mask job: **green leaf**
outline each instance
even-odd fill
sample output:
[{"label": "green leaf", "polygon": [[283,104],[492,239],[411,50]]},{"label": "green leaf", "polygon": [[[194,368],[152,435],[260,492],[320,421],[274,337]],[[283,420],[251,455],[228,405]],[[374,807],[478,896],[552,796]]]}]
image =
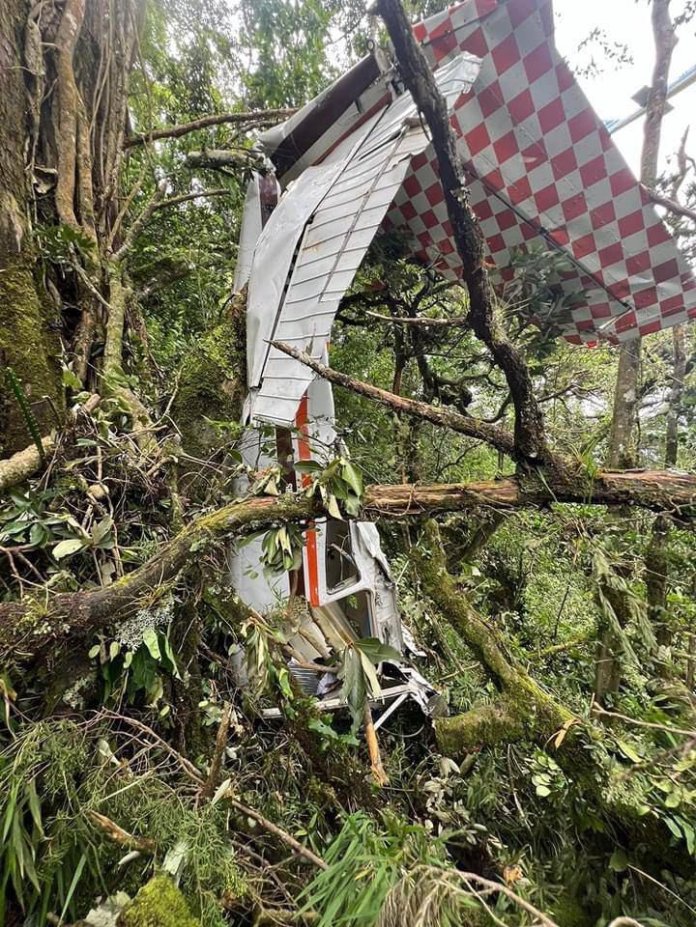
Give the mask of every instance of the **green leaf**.
[{"label": "green leaf", "polygon": [[110,538],[113,522],[110,516],[107,515],[93,527],[91,534],[93,544],[96,546],[101,546],[106,540]]},{"label": "green leaf", "polygon": [[373,697],[378,696],[381,692],[381,688],[375,668],[371,661],[362,651],[358,650],[360,656],[361,666],[364,675],[367,694]]},{"label": "green leaf", "polygon": [[350,461],[344,461],[342,469],[342,477],[348,484],[355,494],[356,496],[361,497],[364,489],[363,480],[361,474]]},{"label": "green leaf", "polygon": [[616,848],[612,854],[609,861],[609,867],[615,872],[621,872],[626,870],[629,861],[627,855],[621,848]]},{"label": "green leaf", "polygon": [[639,763],[643,760],[637,751],[631,744],[624,741],[617,741],[617,745],[624,756],[635,763]]},{"label": "green leaf", "polygon": [[343,664],[340,675],[343,681],[342,694],[346,701],[351,713],[353,734],[357,731],[360,725],[366,698],[366,688],[360,653],[352,646],[348,646],[343,653]]},{"label": "green leaf", "polygon": [[161,659],[161,653],[157,633],[154,628],[147,628],[143,635],[143,643],[152,657],[154,659],[158,661]]},{"label": "green leaf", "polygon": [[74,372],[65,366],[62,371],[62,385],[71,389],[78,391],[82,389],[82,384],[80,380]]},{"label": "green leaf", "polygon": [[293,465],[295,470],[300,473],[312,473],[321,472],[323,469],[322,465],[316,461],[310,460],[298,461]]},{"label": "green leaf", "polygon": [[96,658],[99,654],[101,649],[100,644],[96,644],[92,646],[88,652],[88,658],[92,659]]},{"label": "green leaf", "polygon": [[72,555],[85,548],[85,540],[78,538],[69,538],[60,542],[53,548],[52,553],[53,556],[57,561]]},{"label": "green leaf", "polygon": [[551,790],[548,786],[540,784],[536,786],[536,794],[541,797],[546,797],[551,794]]},{"label": "green leaf", "polygon": [[67,913],[75,891],[82,875],[87,858],[86,854],[83,853],[76,867],[71,881],[63,908],[60,917],[60,922],[62,923]]},{"label": "green leaf", "polygon": [[372,663],[377,664],[385,660],[402,663],[402,655],[394,648],[384,643],[376,638],[364,638],[355,642],[355,646],[370,659]]},{"label": "green leaf", "polygon": [[338,520],[343,520],[335,495],[331,493],[327,496],[326,505],[329,515]]},{"label": "green leaf", "polygon": [[680,825],[685,837],[688,851],[692,855],[696,854],[696,831],[690,823],[682,818],[680,820]]},{"label": "green leaf", "polygon": [[159,637],[160,649],[169,665],[168,668],[175,677],[181,679],[168,636],[164,633],[160,632]]},{"label": "green leaf", "polygon": [[36,784],[35,779],[30,779],[27,785],[28,804],[33,822],[39,833],[43,836],[43,830],[40,801],[36,789]]}]

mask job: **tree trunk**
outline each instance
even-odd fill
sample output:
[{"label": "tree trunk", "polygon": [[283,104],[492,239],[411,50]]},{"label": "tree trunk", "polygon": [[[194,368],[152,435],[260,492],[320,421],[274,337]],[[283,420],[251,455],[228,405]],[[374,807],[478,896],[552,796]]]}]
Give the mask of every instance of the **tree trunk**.
[{"label": "tree trunk", "polygon": [[[645,558],[645,578],[647,594],[648,616],[655,630],[656,640],[659,645],[669,645],[671,633],[667,619],[667,599],[669,566],[668,545],[670,522],[664,515],[658,515],[653,524],[650,543]],[[665,451],[665,467],[676,468],[678,459],[679,420],[681,415],[686,371],[685,328],[682,324],[673,328],[673,361],[672,380],[667,417]]]},{"label": "tree trunk", "polygon": [[58,308],[49,304],[37,285],[38,270],[32,233],[30,176],[26,168],[27,153],[31,150],[30,113],[28,82],[35,79],[31,72],[31,61],[25,61],[20,50],[30,47],[29,19],[30,3],[26,0],[4,0],[0,5],[0,455],[6,456],[24,448],[32,442],[31,426],[16,394],[10,386],[5,368],[9,367],[13,370],[40,433],[44,435],[57,424],[55,414],[61,415],[63,408],[59,360],[60,350]]},{"label": "tree trunk", "polygon": [[[107,587],[73,593],[59,593],[45,600],[0,604],[0,660],[8,661],[12,652],[16,663],[45,654],[71,638],[114,625],[135,612],[154,589],[162,589],[195,560],[201,560],[201,550],[228,542],[231,538],[263,531],[287,522],[305,522],[327,512],[317,499],[301,494],[238,500],[193,521],[140,567]],[[626,505],[631,503],[660,509],[666,507],[696,514],[696,477],[660,472],[604,472],[596,475],[590,495],[580,482],[573,486],[548,480],[508,479],[460,484],[409,485],[403,484],[369,486],[365,492],[360,516],[367,519],[416,517],[436,513],[479,510],[482,505],[507,510],[521,506],[541,506],[562,502]]]},{"label": "tree trunk", "polygon": [[[652,81],[648,96],[641,161],[641,182],[651,190],[655,185],[657,177],[662,123],[666,108],[669,74],[673,51],[677,41],[669,10],[670,0],[652,0],[652,26],[656,52]],[[609,468],[631,468],[637,466],[639,457],[637,420],[638,412],[642,339],[636,338],[623,344],[620,350],[607,462]],[[605,628],[598,645],[595,685],[595,696],[600,703],[608,693],[618,689],[621,675],[618,663],[620,644],[615,634]],[[653,551],[657,576],[664,575],[662,540],[657,538],[658,549]],[[650,594],[659,601],[664,597],[664,589],[654,588]],[[658,534],[665,536],[661,526]]]}]

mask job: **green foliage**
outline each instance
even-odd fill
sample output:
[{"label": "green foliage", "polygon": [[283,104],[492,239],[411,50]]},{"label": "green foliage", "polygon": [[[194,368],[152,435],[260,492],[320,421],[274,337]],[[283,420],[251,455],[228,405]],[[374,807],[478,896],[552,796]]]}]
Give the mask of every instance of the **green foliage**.
[{"label": "green foliage", "polygon": [[[89,872],[93,878],[99,876],[99,860],[91,848],[66,838],[70,823],[79,813],[79,781],[84,769],[87,754],[83,733],[71,722],[46,722],[33,725],[18,735],[0,755],[0,901],[0,923],[4,922],[8,899],[17,902],[27,915],[36,914],[43,921],[48,910],[74,911],[76,881]],[[61,830],[61,838],[56,840],[56,829]]]},{"label": "green foliage", "polygon": [[342,682],[341,694],[346,701],[351,714],[353,733],[357,731],[363,720],[364,709],[368,699],[378,697],[382,691],[376,671],[378,664],[386,659],[398,663],[402,661],[401,654],[391,647],[374,638],[366,638],[350,642],[339,655],[340,663],[338,675]]},{"label": "green foliage", "polygon": [[79,256],[93,261],[95,254],[95,241],[81,230],[65,224],[57,225],[44,225],[39,227],[36,232],[37,243],[42,256],[49,261],[56,264],[69,265],[74,264]]},{"label": "green foliage", "polygon": [[206,927],[222,926],[221,901],[242,898],[247,890],[228,839],[226,809],[209,803],[200,807],[146,768],[136,775],[114,755],[101,729],[91,730],[68,721],[27,724],[0,754],[0,924],[8,903],[20,905],[29,921],[45,922],[46,913],[58,911],[74,919],[99,892],[122,886],[128,870],[121,873],[114,867],[114,852],[125,855],[90,823],[89,810],[105,814],[130,833],[147,837],[157,846],[155,862],[167,866],[176,847],[176,878],[190,905]]},{"label": "green foliage", "polygon": [[264,108],[301,106],[319,92],[336,73],[329,61],[327,46],[332,18],[332,4],[309,0],[297,4],[282,0],[239,0],[239,10],[243,26],[239,40],[241,45],[254,50],[255,66],[244,75],[245,93],[251,108]]},{"label": "green foliage", "polygon": [[269,531],[264,535],[262,543],[262,560],[264,565],[269,571],[277,573],[291,571],[299,568],[301,564],[303,541],[302,530],[293,525],[286,525]]},{"label": "green foliage", "polygon": [[[139,696],[143,696],[148,706],[157,707],[164,696],[164,680],[174,678],[181,679],[169,636],[169,628],[158,628],[152,624],[153,619],[159,624],[170,616],[170,608],[167,604],[163,607],[135,616],[120,632],[120,638],[109,641],[101,635],[99,643],[93,645],[88,655],[97,662],[102,683],[101,701],[108,702],[116,696],[119,702],[124,697],[127,703],[135,703]],[[159,712],[160,716],[167,715],[170,706],[164,703]],[[141,636],[138,630],[144,625]]]},{"label": "green foliage", "polygon": [[362,812],[357,812],[346,817],[340,831],[324,854],[328,869],[319,873],[301,894],[302,912],[317,911],[320,916],[317,927],[340,927],[347,924],[356,927],[371,927],[375,925],[388,894],[406,868],[426,862],[431,865],[444,865],[446,857],[444,845],[420,826],[411,824],[387,812],[377,821]]}]

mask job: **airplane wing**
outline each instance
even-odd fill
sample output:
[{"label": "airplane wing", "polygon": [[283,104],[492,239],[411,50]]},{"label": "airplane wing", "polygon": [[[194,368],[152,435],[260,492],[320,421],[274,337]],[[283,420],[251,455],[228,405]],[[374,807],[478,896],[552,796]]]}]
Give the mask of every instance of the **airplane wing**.
[{"label": "airplane wing", "polygon": [[[649,197],[631,171],[554,45],[552,0],[467,0],[413,26],[415,35],[436,75],[464,54],[481,58],[481,69],[472,91],[454,100],[452,123],[468,182],[471,205],[482,227],[495,282],[502,288],[511,279],[514,254],[534,247],[563,253],[568,265],[560,287],[572,301],[560,300],[550,320],[554,329],[572,343],[595,343],[600,340],[620,341],[650,334],[696,317],[696,278]],[[358,132],[365,117],[363,104],[384,105],[384,77],[369,82],[372,72],[363,61],[326,91],[319,109],[311,102],[295,118],[290,134],[279,143],[283,131],[262,140],[272,161],[277,159],[281,182],[324,157],[339,130]],[[432,145],[413,158],[380,228],[398,228],[410,236],[413,254],[451,279],[460,279],[462,268],[452,236]],[[315,127],[310,140],[302,125]],[[293,139],[294,157],[287,143]]]},{"label": "airplane wing", "polygon": [[[696,317],[696,281],[685,258],[555,47],[551,0],[470,0],[415,26],[414,33],[423,45],[433,68],[463,51],[481,56],[482,65],[473,93],[456,101],[453,124],[469,185],[471,205],[479,221],[500,281],[510,278],[513,251],[535,245],[564,253],[570,266],[561,287],[577,298],[558,320],[558,331],[573,343],[624,340],[649,334]],[[461,264],[451,241],[445,205],[433,150],[429,148],[408,174],[388,218],[393,225],[411,230],[414,252],[453,279],[461,277]]]}]

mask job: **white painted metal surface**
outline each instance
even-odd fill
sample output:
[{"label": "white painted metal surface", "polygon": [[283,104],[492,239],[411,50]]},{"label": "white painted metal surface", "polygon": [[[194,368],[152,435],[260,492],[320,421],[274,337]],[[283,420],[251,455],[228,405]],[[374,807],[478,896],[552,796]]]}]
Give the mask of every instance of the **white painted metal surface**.
[{"label": "white painted metal surface", "polygon": [[[361,126],[317,168],[308,168],[289,189],[265,229],[258,246],[252,272],[249,310],[252,359],[249,386],[260,390],[252,401],[251,418],[289,427],[294,422],[297,408],[314,376],[308,368],[274,348],[267,349],[259,342],[277,339],[307,351],[318,360],[324,352],[338,307],[400,187],[415,155],[427,148],[428,140],[410,95],[404,94]],[[450,106],[464,92],[470,89],[478,71],[478,59],[463,54],[438,71],[438,82]],[[301,217],[306,217],[301,243],[293,261],[291,257],[299,241]],[[292,268],[284,295],[279,292],[291,263]]]}]

